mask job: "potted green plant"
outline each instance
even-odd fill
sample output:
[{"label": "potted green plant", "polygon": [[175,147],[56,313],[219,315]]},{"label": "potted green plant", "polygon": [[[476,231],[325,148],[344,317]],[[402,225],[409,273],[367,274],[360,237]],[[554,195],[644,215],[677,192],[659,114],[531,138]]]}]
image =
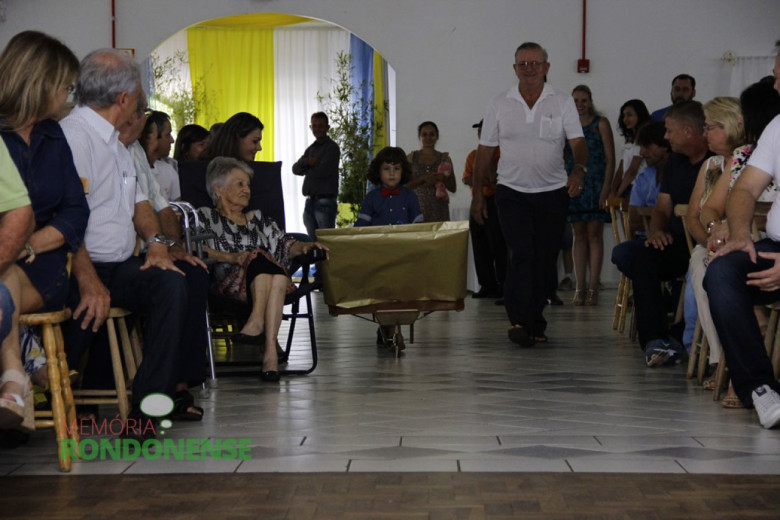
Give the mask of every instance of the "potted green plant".
[{"label": "potted green plant", "polygon": [[359,207],[366,193],[366,176],[372,156],[374,139],[382,134],[383,126],[381,122],[374,122],[373,113],[377,107],[361,94],[364,86],[373,84],[363,81],[358,88],[352,82],[353,72],[352,57],[350,53],[339,52],[336,57],[337,71],[336,77],[331,80],[331,91],[325,95],[318,93],[317,98],[330,120],[330,134],[332,139],[338,143],[341,152],[339,202],[340,209],[337,221],[338,227],[346,227],[356,220]]}]

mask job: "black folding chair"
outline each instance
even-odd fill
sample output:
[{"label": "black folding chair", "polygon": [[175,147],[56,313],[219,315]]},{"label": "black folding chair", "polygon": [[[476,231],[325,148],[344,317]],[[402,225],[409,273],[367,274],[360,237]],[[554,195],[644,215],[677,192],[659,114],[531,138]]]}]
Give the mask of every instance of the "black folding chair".
[{"label": "black folding chair", "polygon": [[[283,313],[283,320],[290,321],[284,354],[288,357],[292,350],[295,327],[298,319],[304,318],[308,321],[310,341],[311,365],[304,368],[288,367],[279,371],[283,375],[304,375],[315,371],[318,360],[311,293],[320,287],[319,283],[309,280],[310,259],[303,257],[293,259],[293,272],[300,268],[302,275],[294,291],[285,297],[285,308],[290,310]],[[214,293],[209,293],[209,338],[211,347],[210,358],[212,379],[216,382],[216,366],[235,367],[245,367],[260,366],[256,361],[214,361],[212,339],[223,339],[229,349],[232,345],[231,337],[236,328],[231,329],[230,324],[244,323],[251,311],[250,304],[227,298]],[[275,220],[283,230],[285,225],[284,204],[281,182],[281,163],[255,162],[249,164],[255,172],[250,183],[251,193],[249,209],[258,209]],[[195,233],[193,225],[197,217],[195,207],[213,207],[213,203],[206,190],[205,177],[207,161],[179,162],[179,174],[182,197],[194,214],[185,221],[185,237],[191,251],[200,252],[203,241],[209,237]],[[230,370],[222,375],[254,375],[258,372]],[[297,240],[309,241],[308,235],[293,233]],[[301,299],[306,301],[306,309],[301,309]],[[190,210],[179,207],[180,212]],[[183,206],[179,203],[171,205]]]}]

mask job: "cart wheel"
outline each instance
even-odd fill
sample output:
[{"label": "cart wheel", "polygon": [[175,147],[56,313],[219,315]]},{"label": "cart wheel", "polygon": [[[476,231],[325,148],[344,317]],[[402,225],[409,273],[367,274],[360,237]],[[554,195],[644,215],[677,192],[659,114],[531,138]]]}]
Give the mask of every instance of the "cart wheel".
[{"label": "cart wheel", "polygon": [[392,344],[395,350],[396,359],[400,357],[403,350],[405,350],[405,345],[400,325],[396,325],[394,333],[392,339]]}]

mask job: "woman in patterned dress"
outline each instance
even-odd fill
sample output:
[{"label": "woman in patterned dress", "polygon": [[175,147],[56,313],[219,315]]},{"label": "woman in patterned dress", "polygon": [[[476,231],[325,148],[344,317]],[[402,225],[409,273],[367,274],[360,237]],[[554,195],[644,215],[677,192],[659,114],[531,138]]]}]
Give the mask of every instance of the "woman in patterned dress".
[{"label": "woman in patterned dress", "polygon": [[415,191],[422,210],[424,222],[432,222],[449,221],[449,198],[446,191],[455,193],[457,186],[453,173],[452,162],[447,152],[439,152],[434,148],[439,137],[439,131],[435,122],[427,121],[418,125],[418,135],[422,148],[409,154],[408,159],[412,167],[412,179],[405,185]]},{"label": "woman in patterned dress", "polygon": [[215,204],[214,208],[204,207],[197,209],[204,231],[216,235],[203,250],[218,262],[214,268],[215,288],[221,295],[250,303],[252,308],[249,318],[235,339],[241,341],[265,346],[261,378],[266,381],[279,381],[277,339],[286,294],[294,289],[290,279],[291,259],[316,248],[327,249],[317,243],[300,242],[280,229],[277,223],[257,210],[244,212],[250,198],[250,181],[253,171],[246,163],[231,157],[216,157],[209,163],[206,175],[207,190]]},{"label": "woman in patterned dress", "polygon": [[[598,300],[598,287],[603,257],[603,227],[605,222],[610,222],[609,212],[605,209],[610,190],[615,166],[615,152],[611,127],[607,119],[598,115],[594,108],[590,88],[584,85],[578,85],[572,92],[588,147],[588,161],[583,190],[579,196],[571,199],[567,219],[572,225],[574,239],[573,250],[576,284],[575,294],[573,300],[573,305],[596,305]],[[586,269],[589,269],[589,278],[586,291]]]}]

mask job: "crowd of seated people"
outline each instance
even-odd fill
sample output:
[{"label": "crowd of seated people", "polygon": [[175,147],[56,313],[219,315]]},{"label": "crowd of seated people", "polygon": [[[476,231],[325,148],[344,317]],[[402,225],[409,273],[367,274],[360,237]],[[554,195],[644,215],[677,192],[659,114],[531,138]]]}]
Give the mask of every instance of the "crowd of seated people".
[{"label": "crowd of seated people", "polygon": [[[263,347],[262,381],[279,382],[280,351],[278,335],[286,293],[291,290],[290,260],[322,245],[298,240],[257,209],[247,210],[253,171],[248,165],[261,149],[263,125],[258,117],[241,111],[230,118],[213,134],[194,124],[181,129],[174,156],[181,161],[208,160],[206,184],[214,206],[197,209],[204,230],[214,234],[204,251],[216,262],[211,276],[202,260],[186,252],[179,223],[168,202],[180,198],[176,161],[168,158],[173,141],[169,116],[148,110],[137,63],[121,52],[104,48],[90,54],[80,63],[63,43],[40,32],[26,31],[14,37],[0,56],[0,136],[0,339],[2,343],[2,374],[0,378],[0,427],[30,432],[34,427],[29,375],[25,371],[19,342],[18,315],[23,313],[70,308],[74,318],[64,326],[69,363],[75,367],[92,348],[112,306],[144,314],[143,361],[133,382],[131,418],[136,429],[126,428],[125,437],[146,438],[155,430],[137,426],[151,420],[139,406],[144,397],[161,391],[173,397],[175,418],[200,421],[204,413],[188,389],[204,381],[207,349],[206,306],[208,290],[247,303],[250,315],[235,339]],[[769,218],[766,239],[754,244],[750,226],[755,200],[775,201],[775,176],[780,175],[780,80],[752,85],[737,99],[718,96],[703,105],[691,99],[695,92],[693,79],[686,75],[673,81],[673,105],[664,110],[663,122],[651,122],[643,102],[634,99],[621,106],[620,130],[627,141],[615,183],[605,182],[600,197],[630,194],[632,206],[655,206],[645,237],[616,246],[612,260],[633,282],[639,341],[647,367],[672,366],[687,357],[687,345],[670,332],[661,281],[674,280],[690,271],[688,311],[697,313],[711,346],[710,363],[725,359],[731,370],[735,401],[758,410],[760,423],[769,429],[780,424],[780,388],[766,354],[753,305],[780,300],[780,267],[774,267],[780,248],[780,211]],[[423,146],[414,163],[425,166],[449,160],[435,149],[439,129],[428,121],[417,129]],[[428,180],[431,198],[445,205],[452,175]],[[687,227],[696,246],[689,252],[682,223],[673,212],[677,204],[688,204]],[[56,121],[69,94],[75,90],[76,108],[60,122]],[[691,87],[678,97],[674,85],[682,81]],[[146,244],[136,257],[136,236]],[[437,199],[434,179],[444,183]],[[780,54],[774,74],[780,77]]]},{"label": "crowd of seated people", "polygon": [[[766,429],[780,425],[780,388],[762,338],[761,319],[762,309],[753,306],[776,302],[780,297],[780,268],[776,262],[780,248],[780,212],[770,211],[764,239],[754,243],[753,215],[757,201],[776,204],[777,180],[780,170],[780,53],[779,46],[773,76],[747,87],[738,98],[716,97],[702,106],[694,101],[676,101],[663,115],[665,134],[672,151],[662,165],[662,179],[646,238],[620,244],[613,251],[613,263],[634,282],[634,297],[640,346],[649,367],[671,366],[687,358],[694,323],[698,319],[710,346],[709,364],[727,363],[731,380],[730,392],[722,402],[723,406],[755,408],[760,422]],[[685,317],[687,333],[680,339],[670,332],[661,281],[674,280],[688,270],[688,278]],[[689,255],[682,223],[673,212],[677,204],[687,204],[686,226],[694,247]],[[652,156],[644,146],[640,152],[647,161]],[[707,380],[704,386],[713,390],[715,382]],[[639,137],[651,126],[639,128]]]}]

